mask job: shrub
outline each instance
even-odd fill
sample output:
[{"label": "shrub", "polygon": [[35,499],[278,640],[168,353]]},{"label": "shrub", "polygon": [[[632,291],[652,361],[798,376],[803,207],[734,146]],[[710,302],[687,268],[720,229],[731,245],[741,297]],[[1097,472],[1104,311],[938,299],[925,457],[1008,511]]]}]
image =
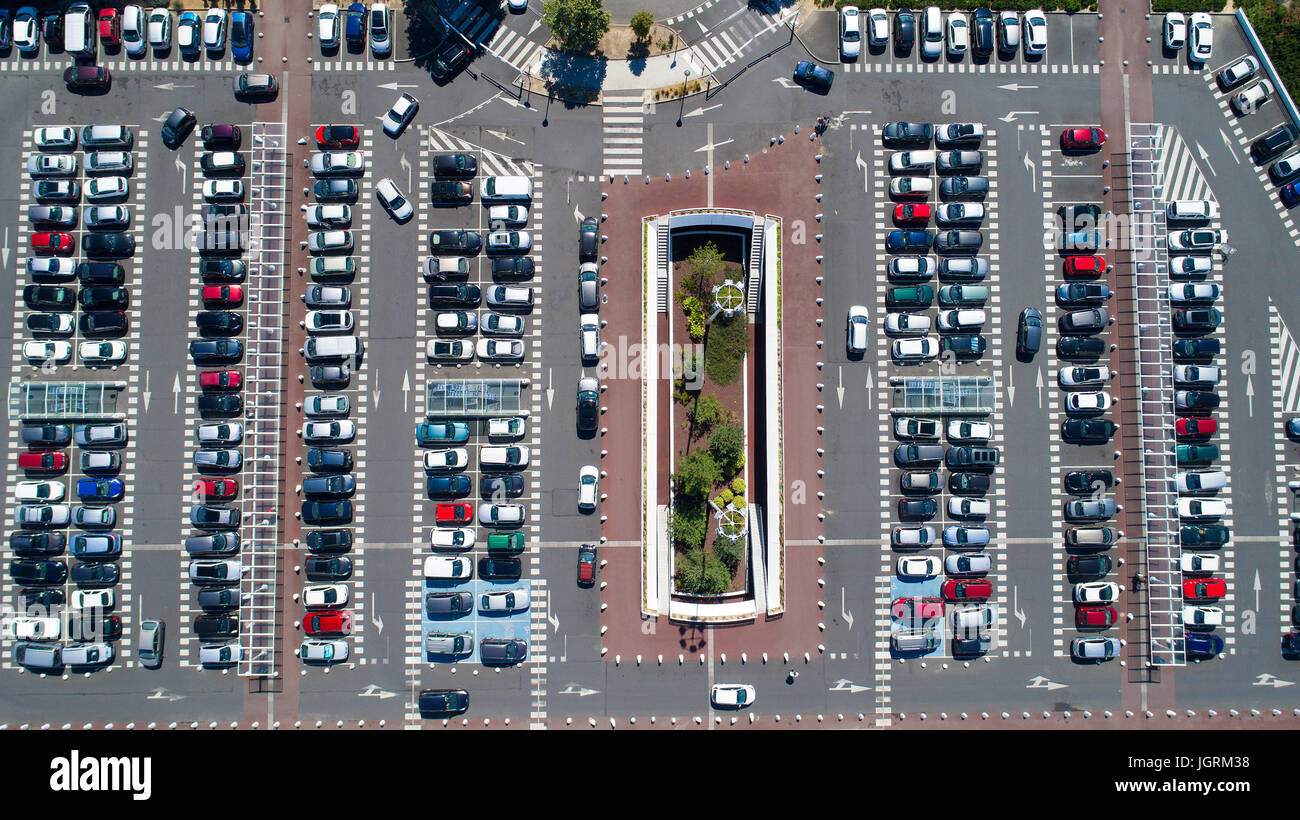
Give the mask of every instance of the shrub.
[{"label": "shrub", "polygon": [[746,543],[744,539],[725,539],[719,538],[714,542],[713,551],[728,570],[733,576],[744,556]]},{"label": "shrub", "polygon": [[730,319],[720,317],[712,324],[705,348],[705,371],[709,378],[719,385],[727,385],[735,382],[739,376],[742,364],[749,347],[749,326],[747,314],[740,314]]},{"label": "shrub", "polygon": [[688,333],[694,342],[699,342],[703,340],[705,334],[707,317],[700,301],[695,297],[679,292],[679,300],[687,322]]},{"label": "shrub", "polygon": [[667,522],[669,535],[674,544],[687,549],[698,549],[703,546],[708,528],[708,510],[706,506],[697,502],[685,502],[677,504],[669,514]]},{"label": "shrub", "polygon": [[692,420],[699,427],[705,429],[711,428],[722,418],[723,409],[719,400],[714,395],[704,395],[697,400],[692,410]]},{"label": "shrub", "polygon": [[648,11],[642,10],[633,15],[630,22],[630,25],[638,41],[643,41],[647,39],[654,23],[654,17],[652,13]]},{"label": "shrub", "polygon": [[1244,11],[1285,86],[1292,89],[1300,86],[1300,15],[1296,11],[1271,0],[1249,0],[1240,6]]},{"label": "shrub", "polygon": [[737,509],[744,509],[746,504],[745,497],[741,494],[737,494],[733,496],[732,504],[733,503]]},{"label": "shrub", "polygon": [[742,477],[736,477],[731,483],[731,490],[737,495],[742,495],[745,491],[746,487],[746,483]]},{"label": "shrub", "polygon": [[728,489],[724,489],[717,499],[720,506],[724,506],[732,501],[733,497],[733,493]]},{"label": "shrub", "polygon": [[726,476],[733,476],[744,463],[745,454],[744,449],[745,444],[743,430],[735,425],[721,425],[710,435],[709,451],[716,466]]},{"label": "shrub", "polygon": [[695,297],[702,302],[707,299],[711,299],[713,287],[721,283],[724,259],[718,247],[711,240],[695,248],[688,257],[685,264],[680,269],[679,284],[684,292]]},{"label": "shrub", "polygon": [[678,557],[677,564],[676,582],[679,589],[687,593],[714,595],[724,592],[730,584],[731,578],[730,573],[718,557],[701,549],[694,549]]},{"label": "shrub", "polygon": [[720,480],[719,468],[712,455],[707,451],[697,450],[688,454],[680,460],[677,467],[676,480],[678,492],[686,498],[701,499],[708,495],[713,486]]}]

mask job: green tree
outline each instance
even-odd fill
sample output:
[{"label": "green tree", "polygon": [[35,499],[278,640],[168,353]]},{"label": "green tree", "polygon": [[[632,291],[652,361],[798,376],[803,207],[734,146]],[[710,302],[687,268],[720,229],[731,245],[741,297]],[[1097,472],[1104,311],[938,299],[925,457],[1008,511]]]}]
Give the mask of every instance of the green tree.
[{"label": "green tree", "polygon": [[711,241],[698,246],[688,257],[680,279],[682,293],[699,299],[701,303],[712,305],[712,288],[722,282],[723,257],[716,245]]},{"label": "green tree", "polygon": [[739,426],[729,424],[718,427],[710,436],[708,453],[712,456],[712,460],[724,476],[732,476],[743,466],[745,455],[745,445],[743,431]]},{"label": "green tree", "polygon": [[713,551],[727,568],[730,574],[734,575],[744,555],[746,543],[744,539],[731,539],[719,538],[714,542]]},{"label": "green tree", "polygon": [[702,429],[712,428],[722,417],[723,409],[720,401],[714,395],[703,395],[697,401],[692,411],[693,422]]},{"label": "green tree", "polygon": [[707,451],[697,450],[688,454],[678,463],[677,474],[677,485],[679,493],[685,497],[698,499],[707,495],[713,486],[721,477],[719,469],[714,459]]},{"label": "green tree", "polygon": [[700,549],[703,545],[708,531],[708,508],[700,501],[684,501],[675,505],[667,519],[668,532],[673,543],[688,549]]},{"label": "green tree", "polygon": [[677,568],[676,579],[678,588],[689,593],[715,595],[726,591],[731,581],[730,574],[718,557],[701,549],[695,549],[677,557],[676,564]]},{"label": "green tree", "polygon": [[611,14],[603,7],[603,0],[545,0],[543,21],[550,29],[557,42],[564,51],[581,53],[593,50],[600,40],[609,30]]},{"label": "green tree", "polygon": [[638,41],[645,41],[649,36],[652,27],[654,23],[654,18],[652,13],[648,11],[642,10],[633,15],[630,22],[631,27]]}]

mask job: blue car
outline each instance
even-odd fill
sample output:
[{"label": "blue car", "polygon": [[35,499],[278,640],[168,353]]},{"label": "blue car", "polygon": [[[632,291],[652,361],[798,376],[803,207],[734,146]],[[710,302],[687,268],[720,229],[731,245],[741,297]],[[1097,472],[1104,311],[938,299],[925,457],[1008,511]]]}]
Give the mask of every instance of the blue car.
[{"label": "blue car", "polygon": [[12,47],[11,26],[11,12],[7,9],[0,9],[0,50],[8,50]]},{"label": "blue car", "polygon": [[254,27],[254,21],[251,13],[244,11],[236,11],[231,14],[230,33],[230,42],[233,59],[239,62],[248,62],[252,60],[253,43],[255,38]]},{"label": "blue car", "polygon": [[1280,188],[1279,193],[1280,198],[1284,205],[1289,208],[1294,206],[1300,202],[1300,190],[1297,189],[1297,183],[1288,183]]},{"label": "blue car", "polygon": [[1185,638],[1185,650],[1187,655],[1192,658],[1214,658],[1222,652],[1225,646],[1224,638],[1216,634],[1194,633],[1188,633]]},{"label": "blue car", "polygon": [[433,446],[450,443],[462,443],[468,440],[469,432],[468,425],[464,423],[441,422],[437,423],[420,423],[416,429],[416,438],[420,446]]},{"label": "blue car", "polygon": [[793,76],[795,82],[809,89],[823,93],[829,92],[835,74],[830,70],[820,65],[807,61],[801,61],[796,64]]},{"label": "blue car", "polygon": [[359,50],[364,48],[367,32],[366,16],[367,12],[365,4],[360,2],[354,2],[348,6],[345,19],[345,38],[350,50]]},{"label": "blue car", "polygon": [[926,230],[914,231],[892,230],[887,236],[886,246],[889,253],[927,253],[930,249],[933,242],[933,232]]},{"label": "blue car", "polygon": [[1100,231],[1084,231],[1082,232],[1074,232],[1062,233],[1060,248],[1067,251],[1088,252],[1098,250],[1103,243]]},{"label": "blue car", "polygon": [[124,482],[119,478],[107,479],[84,478],[77,481],[77,495],[84,503],[110,503],[120,500],[124,495]]},{"label": "blue car", "polygon": [[189,55],[197,55],[200,51],[202,43],[201,36],[202,22],[198,14],[188,10],[180,15],[176,29],[176,38],[182,53]]}]

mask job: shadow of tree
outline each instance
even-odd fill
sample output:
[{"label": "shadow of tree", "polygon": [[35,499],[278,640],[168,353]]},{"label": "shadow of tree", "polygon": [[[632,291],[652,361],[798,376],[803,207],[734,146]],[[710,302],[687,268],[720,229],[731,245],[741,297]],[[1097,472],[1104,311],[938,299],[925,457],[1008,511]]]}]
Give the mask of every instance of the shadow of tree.
[{"label": "shadow of tree", "polygon": [[628,67],[632,74],[638,76],[643,72],[647,64],[647,59],[649,55],[649,41],[634,41],[629,48],[627,53]]},{"label": "shadow of tree", "polygon": [[592,103],[599,94],[607,73],[607,60],[601,53],[594,57],[568,54],[548,50],[541,67],[548,93],[561,100],[568,110]]}]

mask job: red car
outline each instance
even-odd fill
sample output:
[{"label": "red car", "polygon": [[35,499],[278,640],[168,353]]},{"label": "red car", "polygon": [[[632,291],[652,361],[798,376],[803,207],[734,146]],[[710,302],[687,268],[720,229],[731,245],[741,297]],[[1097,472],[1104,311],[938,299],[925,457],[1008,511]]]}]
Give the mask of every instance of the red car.
[{"label": "red car", "polygon": [[110,8],[100,10],[98,18],[98,32],[101,44],[112,47],[120,46],[120,26],[119,13],[117,9]]},{"label": "red car", "polygon": [[1100,128],[1071,128],[1063,131],[1061,137],[1061,144],[1063,149],[1068,150],[1099,149],[1105,144],[1107,137],[1106,133]]},{"label": "red car", "polygon": [[31,235],[31,245],[34,252],[39,255],[70,255],[74,249],[74,240],[70,234],[59,232],[36,232]]},{"label": "red car", "polygon": [[917,598],[912,596],[894,599],[891,604],[891,616],[895,619],[906,621],[921,621],[943,617],[945,606],[941,599],[932,597]]},{"label": "red car", "polygon": [[1226,594],[1226,586],[1223,580],[1215,578],[1208,578],[1204,579],[1188,579],[1183,582],[1183,593],[1186,598],[1193,600],[1215,600],[1223,598]]},{"label": "red car", "polygon": [[461,524],[469,522],[473,519],[473,505],[469,503],[456,503],[452,504],[438,504],[436,508],[436,520],[438,524]]},{"label": "red car", "polygon": [[1072,256],[1065,261],[1064,272],[1067,277],[1094,278],[1104,274],[1106,265],[1105,259],[1100,256]]},{"label": "red car", "polygon": [[894,211],[894,218],[896,222],[927,222],[931,217],[931,205],[923,203],[910,203],[896,205]]},{"label": "red car", "polygon": [[51,452],[27,452],[19,454],[18,461],[19,468],[27,471],[52,472],[59,472],[67,468],[67,456],[65,452],[59,451]]},{"label": "red car", "polygon": [[992,588],[990,582],[979,580],[968,581],[948,580],[941,586],[941,593],[945,599],[952,601],[967,600],[985,600],[992,596]]},{"label": "red car", "polygon": [[202,479],[195,482],[194,488],[195,494],[202,501],[222,501],[231,499],[237,495],[239,490],[238,480],[230,479]]},{"label": "red car", "polygon": [[594,585],[596,570],[596,546],[589,544],[583,544],[579,547],[577,573],[577,582],[580,586],[587,587]]},{"label": "red car", "polygon": [[1176,434],[1181,437],[1207,437],[1217,433],[1217,422],[1212,418],[1197,418],[1179,417],[1176,422]]},{"label": "red car", "polygon": [[359,131],[355,126],[337,125],[319,126],[316,131],[316,141],[321,148],[356,148],[359,143]]},{"label": "red car", "polygon": [[1116,610],[1112,607],[1081,607],[1076,610],[1076,624],[1078,628],[1107,628],[1113,626],[1117,619]]},{"label": "red car", "polygon": [[210,285],[202,287],[202,298],[205,303],[227,306],[239,305],[242,301],[242,285]]},{"label": "red car", "polygon": [[230,370],[216,371],[204,372],[200,374],[200,384],[203,389],[226,390],[238,390],[241,385],[241,376],[238,371]]},{"label": "red car", "polygon": [[334,634],[346,634],[350,632],[352,622],[350,613],[346,611],[325,611],[321,612],[312,612],[305,616],[302,622],[304,632],[309,635]]}]

